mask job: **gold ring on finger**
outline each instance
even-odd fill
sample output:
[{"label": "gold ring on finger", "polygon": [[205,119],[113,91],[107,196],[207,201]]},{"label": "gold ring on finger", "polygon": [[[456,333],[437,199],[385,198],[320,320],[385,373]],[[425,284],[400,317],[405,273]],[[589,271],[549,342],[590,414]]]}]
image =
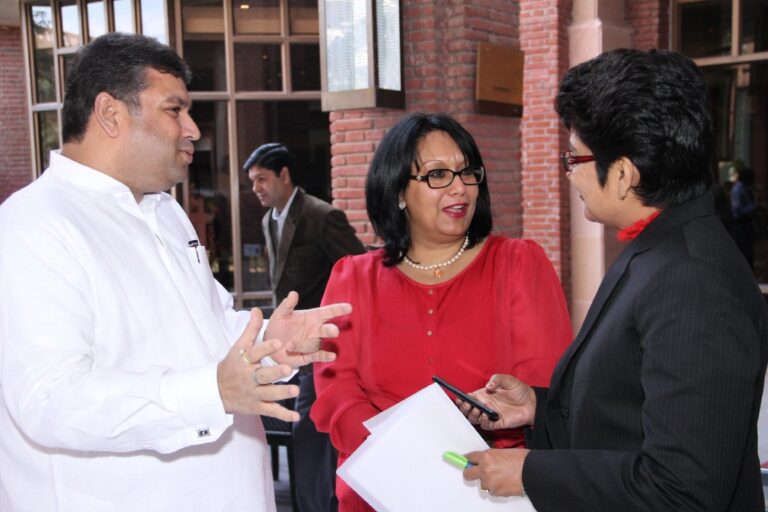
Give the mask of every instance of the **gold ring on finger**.
[{"label": "gold ring on finger", "polygon": [[245,348],[241,348],[239,352],[239,354],[242,358],[245,363],[249,365],[252,365],[253,363],[249,358],[248,356]]}]

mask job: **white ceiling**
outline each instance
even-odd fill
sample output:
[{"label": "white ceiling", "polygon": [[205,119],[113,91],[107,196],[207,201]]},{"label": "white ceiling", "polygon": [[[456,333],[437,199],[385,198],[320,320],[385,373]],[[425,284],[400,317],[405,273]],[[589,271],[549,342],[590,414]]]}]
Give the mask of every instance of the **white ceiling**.
[{"label": "white ceiling", "polygon": [[18,26],[20,18],[20,0],[0,0],[0,26]]}]

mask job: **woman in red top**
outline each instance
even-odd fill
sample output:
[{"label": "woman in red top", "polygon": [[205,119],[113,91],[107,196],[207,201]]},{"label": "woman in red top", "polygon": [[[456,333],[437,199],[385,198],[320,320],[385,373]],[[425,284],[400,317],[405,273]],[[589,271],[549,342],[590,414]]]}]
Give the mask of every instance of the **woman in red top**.
[{"label": "woman in red top", "polygon": [[[496,372],[513,373],[541,386],[548,384],[554,365],[571,339],[570,323],[560,284],[551,263],[537,243],[489,235],[492,225],[487,177],[479,151],[471,135],[453,119],[444,115],[413,114],[399,122],[383,139],[370,166],[366,187],[368,215],[378,236],[384,241],[384,248],[364,255],[345,257],[337,263],[329,280],[323,302],[350,302],[355,306],[352,314],[340,319],[341,335],[326,346],[337,353],[336,362],[315,366],[317,398],[311,414],[319,431],[329,432],[342,464],[369,434],[362,422],[430,384],[434,374],[464,389],[478,389]],[[370,510],[363,500],[341,481],[336,480],[340,511]],[[521,431],[494,432],[494,446],[515,446],[523,444]]]}]

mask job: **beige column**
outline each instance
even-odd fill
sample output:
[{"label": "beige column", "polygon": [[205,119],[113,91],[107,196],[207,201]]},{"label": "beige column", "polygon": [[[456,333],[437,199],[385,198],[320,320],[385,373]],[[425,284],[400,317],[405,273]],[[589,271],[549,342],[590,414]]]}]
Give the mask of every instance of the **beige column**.
[{"label": "beige column", "polygon": [[[572,300],[571,309],[574,332],[577,332],[581,325],[611,258],[606,258],[606,241],[606,231],[601,224],[587,221],[584,216],[584,204],[572,186],[570,195],[571,237]],[[572,23],[568,30],[569,42],[569,62],[572,66],[590,59],[607,50],[631,46],[631,37],[630,28],[625,24],[624,2],[617,0],[573,0],[572,11]]]}]

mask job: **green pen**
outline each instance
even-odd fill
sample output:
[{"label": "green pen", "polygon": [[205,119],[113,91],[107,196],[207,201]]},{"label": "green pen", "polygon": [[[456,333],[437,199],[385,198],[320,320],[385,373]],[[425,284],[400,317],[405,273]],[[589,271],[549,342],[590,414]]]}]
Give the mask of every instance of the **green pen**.
[{"label": "green pen", "polygon": [[456,452],[452,451],[445,451],[442,456],[445,461],[453,465],[462,470],[466,468],[474,466],[476,464],[471,463],[467,458],[460,454]]}]

